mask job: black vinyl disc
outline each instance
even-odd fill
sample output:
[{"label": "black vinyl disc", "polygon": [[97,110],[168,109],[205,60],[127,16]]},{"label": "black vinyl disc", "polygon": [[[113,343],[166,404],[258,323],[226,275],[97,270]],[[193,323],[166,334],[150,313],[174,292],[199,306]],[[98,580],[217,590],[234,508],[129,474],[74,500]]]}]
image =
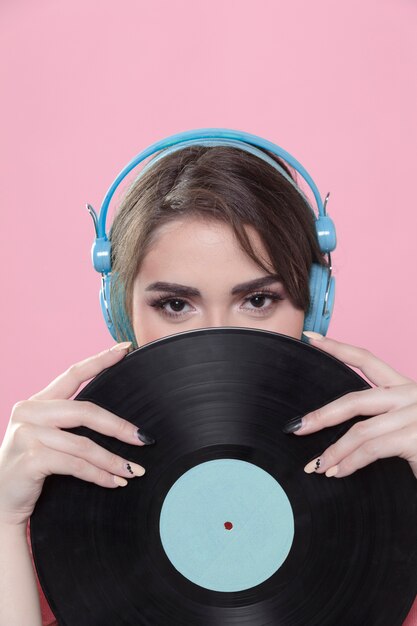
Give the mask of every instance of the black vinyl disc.
[{"label": "black vinyl disc", "polygon": [[31,540],[35,565],[44,592],[60,626],[401,626],[417,593],[417,482],[407,462],[399,458],[381,459],[342,479],[304,473],[304,464],[318,456],[363,416],[309,435],[283,434],[282,427],[287,422],[350,392],[367,389],[371,386],[348,366],[319,349],[277,333],[247,328],[223,327],[183,332],[146,344],[89,382],[74,400],[94,402],[155,436],[156,444],[142,447],[127,444],[82,426],[67,431],[88,437],[104,448],[147,468],[144,476],[130,479],[126,488],[109,489],[69,476],[49,475],[31,518]]}]

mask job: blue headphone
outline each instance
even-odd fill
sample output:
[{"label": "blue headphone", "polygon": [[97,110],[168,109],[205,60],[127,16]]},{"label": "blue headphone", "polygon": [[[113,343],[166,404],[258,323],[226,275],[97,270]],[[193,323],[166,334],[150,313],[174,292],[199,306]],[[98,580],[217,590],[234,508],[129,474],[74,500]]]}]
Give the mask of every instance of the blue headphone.
[{"label": "blue headphone", "polygon": [[[306,196],[282,167],[278,163],[259,148],[266,149],[284,160],[302,176],[313,192],[318,209],[318,217],[313,210],[317,237],[321,252],[328,254],[329,268],[313,263],[309,277],[309,286],[311,301],[310,307],[305,317],[304,330],[311,330],[326,335],[334,305],[335,287],[335,280],[332,276],[331,259],[330,253],[336,248],[336,233],[334,223],[326,213],[326,207],[329,195],[327,195],[323,204],[317,187],[308,173],[300,163],[284,149],[265,139],[249,133],[228,129],[208,128],[187,131],[172,135],[151,145],[132,159],[118,175],[108,190],[104,199],[98,217],[92,206],[88,204],[87,208],[94,222],[96,236],[91,252],[94,269],[101,274],[100,305],[107,326],[113,338],[117,341],[115,325],[110,302],[110,293],[112,288],[111,257],[111,244],[106,233],[106,220],[109,204],[118,186],[131,171],[137,165],[155,152],[162,151],[144,166],[136,180],[146,171],[161,159],[176,151],[192,145],[205,146],[228,146],[235,147],[253,154],[264,160],[276,169],[290,182],[311,208],[310,204]],[[117,317],[126,337],[136,345],[134,333],[120,297],[120,302]]]}]

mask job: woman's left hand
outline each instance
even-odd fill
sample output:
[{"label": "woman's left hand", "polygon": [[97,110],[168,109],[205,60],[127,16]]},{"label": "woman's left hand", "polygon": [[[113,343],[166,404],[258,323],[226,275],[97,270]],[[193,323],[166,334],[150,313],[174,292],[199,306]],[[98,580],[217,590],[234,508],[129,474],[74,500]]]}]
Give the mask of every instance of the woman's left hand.
[{"label": "woman's left hand", "polygon": [[314,347],[319,348],[351,366],[359,369],[375,387],[349,393],[322,407],[303,416],[301,428],[291,430],[297,435],[307,435],[329,426],[336,425],[356,416],[374,416],[354,424],[344,435],[304,468],[307,473],[324,473],[328,476],[344,477],[380,458],[399,456],[408,461],[415,476],[417,477],[417,382],[399,373],[366,349],[339,342],[315,333],[308,332],[309,343]]}]

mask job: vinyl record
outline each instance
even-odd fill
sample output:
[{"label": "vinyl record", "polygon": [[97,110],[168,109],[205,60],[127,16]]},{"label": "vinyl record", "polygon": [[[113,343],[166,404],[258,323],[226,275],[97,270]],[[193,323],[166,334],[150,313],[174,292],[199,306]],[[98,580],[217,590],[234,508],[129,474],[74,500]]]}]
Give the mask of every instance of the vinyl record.
[{"label": "vinyl record", "polygon": [[349,392],[369,388],[369,384],[346,365],[318,349],[284,335],[250,328],[224,327],[183,332],[146,344],[92,380],[76,397],[77,401],[89,400],[141,427],[156,438],[155,445],[136,447],[81,426],[67,431],[89,437],[101,446],[146,468],[145,476],[131,479],[125,488],[109,489],[69,476],[49,475],[31,519],[31,539],[35,564],[44,593],[61,626],[401,626],[417,594],[417,483],[407,462],[398,458],[382,459],[342,479],[304,473],[304,465],[325,450],[363,416],[307,436],[283,434],[282,425]]}]

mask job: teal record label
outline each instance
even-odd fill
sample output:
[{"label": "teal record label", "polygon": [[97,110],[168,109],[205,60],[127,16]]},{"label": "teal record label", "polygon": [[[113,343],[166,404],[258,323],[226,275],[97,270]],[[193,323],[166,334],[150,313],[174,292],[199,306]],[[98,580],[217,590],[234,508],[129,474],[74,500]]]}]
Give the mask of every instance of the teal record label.
[{"label": "teal record label", "polygon": [[186,472],[176,481],[167,494],[162,507],[160,521],[160,532],[162,545],[173,566],[190,581],[207,589],[224,592],[242,591],[262,583],[278,570],[289,554],[294,536],[294,517],[290,502],[283,488],[270,474],[254,464],[236,459],[218,459],[199,464]]}]

